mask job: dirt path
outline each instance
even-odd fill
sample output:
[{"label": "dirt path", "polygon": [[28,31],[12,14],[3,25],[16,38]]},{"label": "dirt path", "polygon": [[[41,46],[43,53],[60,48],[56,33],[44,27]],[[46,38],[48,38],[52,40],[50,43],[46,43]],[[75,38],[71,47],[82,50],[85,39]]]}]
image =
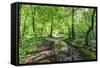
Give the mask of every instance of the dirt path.
[{"label": "dirt path", "polygon": [[71,46],[68,48],[70,48],[69,53],[72,58],[72,62],[73,61],[85,60],[84,56],[80,53],[79,49]]},{"label": "dirt path", "polygon": [[[43,63],[58,62],[64,62],[67,61],[65,62],[70,61],[77,61],[84,60],[84,59],[83,55],[80,54],[79,49],[69,45],[70,44],[68,44],[63,41],[61,39],[59,43],[59,39],[51,39],[49,41],[43,44],[44,45],[39,48],[41,51],[38,51],[38,52],[34,54],[34,53],[28,58],[23,62],[26,63]],[[55,47],[54,46],[56,42],[58,42],[56,43],[63,45],[59,48],[61,49],[58,49]],[[47,50],[42,50],[45,49]],[[52,40],[52,42],[50,41]],[[49,49],[46,49],[47,48]]]}]

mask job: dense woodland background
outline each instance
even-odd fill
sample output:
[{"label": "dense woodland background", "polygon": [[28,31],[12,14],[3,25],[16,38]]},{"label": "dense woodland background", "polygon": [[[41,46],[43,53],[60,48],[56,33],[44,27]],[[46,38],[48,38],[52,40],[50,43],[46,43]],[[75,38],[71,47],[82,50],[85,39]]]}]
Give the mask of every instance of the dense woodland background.
[{"label": "dense woodland background", "polygon": [[72,7],[68,7],[50,6],[30,5],[28,5],[20,4],[19,8],[19,12],[20,18],[19,16],[20,24],[20,35],[19,52],[19,59],[21,64],[32,63],[43,63],[58,62],[73,61],[90,60],[95,60],[96,58],[96,9],[94,8],[88,8]]}]

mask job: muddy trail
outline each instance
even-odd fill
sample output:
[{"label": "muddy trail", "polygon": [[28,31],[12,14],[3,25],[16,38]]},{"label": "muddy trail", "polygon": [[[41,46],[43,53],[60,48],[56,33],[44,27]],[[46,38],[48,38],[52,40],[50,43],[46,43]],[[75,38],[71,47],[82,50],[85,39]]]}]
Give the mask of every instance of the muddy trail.
[{"label": "muddy trail", "polygon": [[74,61],[78,61],[85,60],[85,57],[80,53],[79,48],[72,46],[70,44],[63,41],[61,40],[63,39],[60,39],[56,38],[58,39],[52,38],[54,39],[49,39],[47,42],[42,44],[41,47],[39,47],[37,51],[33,52],[33,54],[29,55],[26,56],[23,62],[24,64],[29,63],[44,63],[59,62],[63,62]]}]

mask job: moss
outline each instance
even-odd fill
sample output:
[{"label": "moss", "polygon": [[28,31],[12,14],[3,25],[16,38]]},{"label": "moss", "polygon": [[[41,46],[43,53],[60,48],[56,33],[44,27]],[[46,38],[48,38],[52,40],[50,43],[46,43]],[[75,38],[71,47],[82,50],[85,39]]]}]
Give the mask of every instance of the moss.
[{"label": "moss", "polygon": [[82,48],[81,47],[80,51],[86,58],[88,60],[92,60],[96,59],[96,53],[88,49]]}]

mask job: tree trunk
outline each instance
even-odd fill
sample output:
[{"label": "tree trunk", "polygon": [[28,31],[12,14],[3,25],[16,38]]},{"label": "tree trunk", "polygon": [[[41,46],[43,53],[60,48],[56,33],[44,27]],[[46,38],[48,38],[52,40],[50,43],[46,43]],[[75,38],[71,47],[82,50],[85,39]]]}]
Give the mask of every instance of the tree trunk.
[{"label": "tree trunk", "polygon": [[53,17],[52,15],[52,19],[51,26],[50,37],[52,37],[53,27]]},{"label": "tree trunk", "polygon": [[[21,42],[20,40],[21,43],[20,48],[23,44],[23,41],[25,33],[26,27],[26,22],[28,14],[28,11],[25,16],[24,23],[22,30],[21,38]],[[21,20],[20,19],[20,21],[21,21]]]},{"label": "tree trunk", "polygon": [[71,30],[70,32],[70,26],[68,22],[68,27],[69,37],[70,40],[71,36],[71,32],[70,34]]},{"label": "tree trunk", "polygon": [[75,35],[74,24],[74,8],[72,8],[72,39],[75,39]]},{"label": "tree trunk", "polygon": [[36,10],[34,6],[34,11],[33,13],[33,9],[31,5],[32,13],[32,19],[33,23],[32,24],[33,28],[33,32],[35,32],[35,10]]},{"label": "tree trunk", "polygon": [[36,11],[36,7],[34,7],[34,11],[31,5],[32,13],[32,29],[35,36],[37,36],[35,26],[35,17]]},{"label": "tree trunk", "polygon": [[89,45],[89,35],[93,29],[94,25],[94,21],[95,9],[93,9],[93,13],[91,17],[91,25],[87,32],[86,32],[85,45]]}]

